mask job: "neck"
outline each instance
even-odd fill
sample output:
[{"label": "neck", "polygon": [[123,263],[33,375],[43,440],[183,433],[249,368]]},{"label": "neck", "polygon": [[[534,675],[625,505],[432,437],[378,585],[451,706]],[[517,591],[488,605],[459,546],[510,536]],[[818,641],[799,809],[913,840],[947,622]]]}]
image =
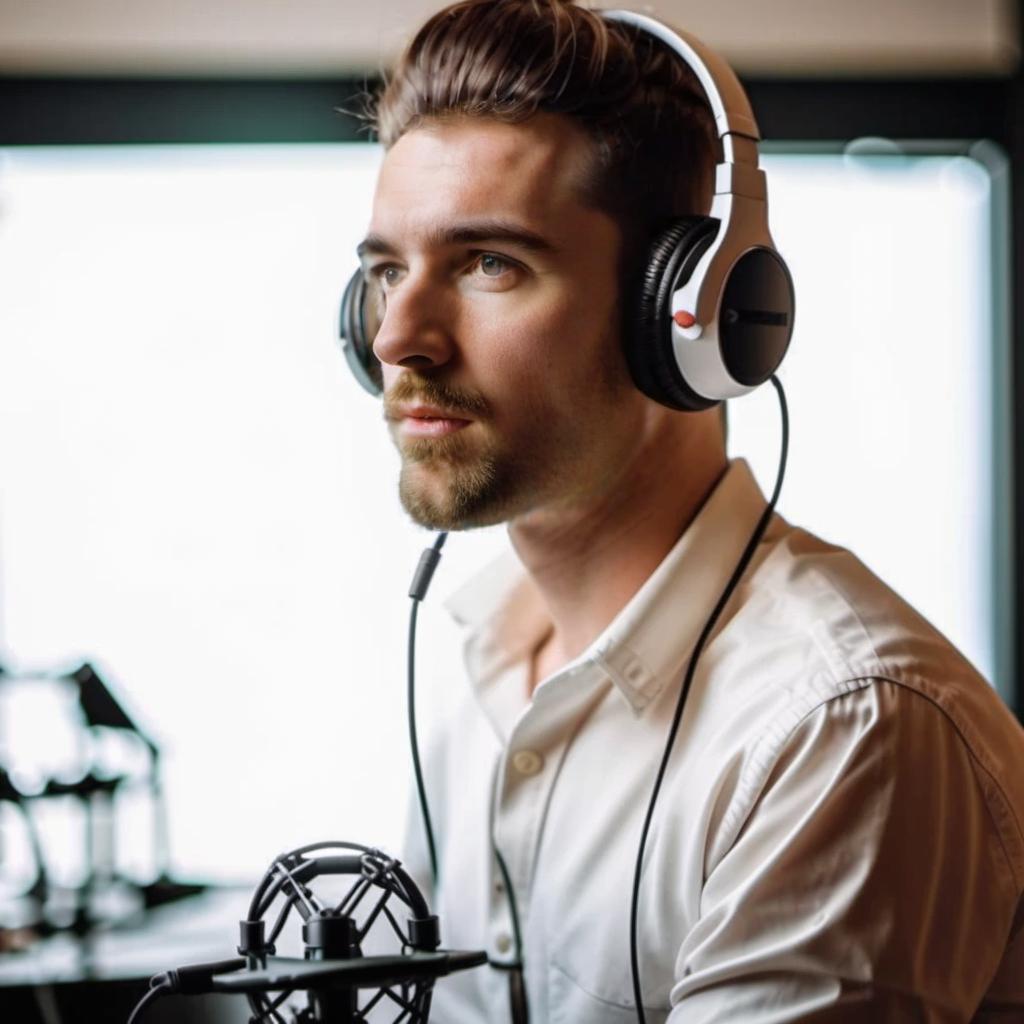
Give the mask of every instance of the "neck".
[{"label": "neck", "polygon": [[535,511],[510,523],[509,534],[520,560],[539,588],[554,627],[537,654],[530,688],[579,654],[605,629],[643,584],[682,535],[728,466],[716,421],[700,413],[701,421],[682,433],[677,421],[640,444],[613,487],[571,507]]}]

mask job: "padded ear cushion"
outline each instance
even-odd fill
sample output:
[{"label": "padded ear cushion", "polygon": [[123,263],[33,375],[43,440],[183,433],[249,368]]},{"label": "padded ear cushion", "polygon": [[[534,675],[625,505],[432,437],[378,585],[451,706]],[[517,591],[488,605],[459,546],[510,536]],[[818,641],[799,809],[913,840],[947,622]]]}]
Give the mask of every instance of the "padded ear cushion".
[{"label": "padded ear cushion", "polygon": [[673,351],[671,329],[671,301],[673,293],[689,279],[701,256],[717,234],[720,222],[713,218],[693,216],[675,219],[653,240],[639,286],[631,322],[627,321],[625,333],[625,352],[634,382],[643,393],[662,404],[681,411],[698,411],[712,407],[716,402],[697,393],[683,377]]},{"label": "padded ear cushion", "polygon": [[378,397],[383,393],[383,376],[379,361],[374,355],[372,346],[379,324],[371,308],[365,276],[361,270],[356,270],[347,284],[342,298],[339,321],[339,339],[348,364],[360,385],[373,396]]}]

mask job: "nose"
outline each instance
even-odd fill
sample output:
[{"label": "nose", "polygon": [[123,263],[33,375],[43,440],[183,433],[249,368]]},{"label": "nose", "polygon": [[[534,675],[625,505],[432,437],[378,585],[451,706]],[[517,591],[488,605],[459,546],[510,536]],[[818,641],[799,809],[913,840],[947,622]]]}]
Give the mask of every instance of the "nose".
[{"label": "nose", "polygon": [[432,369],[443,365],[453,358],[455,347],[449,326],[450,312],[446,307],[442,288],[429,280],[426,274],[414,275],[410,272],[386,297],[382,319],[372,346],[374,354],[383,364],[420,370]]}]

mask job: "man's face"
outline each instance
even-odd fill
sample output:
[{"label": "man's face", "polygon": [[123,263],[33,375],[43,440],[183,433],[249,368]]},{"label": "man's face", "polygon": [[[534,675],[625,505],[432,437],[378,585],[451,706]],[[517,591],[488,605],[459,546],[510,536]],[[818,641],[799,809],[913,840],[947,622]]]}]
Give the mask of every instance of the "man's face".
[{"label": "man's face", "polygon": [[518,125],[468,118],[433,122],[405,134],[386,154],[377,185],[370,231],[359,252],[384,316],[373,347],[383,366],[386,418],[402,460],[400,494],[407,511],[422,525],[442,529],[480,526],[588,502],[615,485],[639,434],[645,400],[631,385],[619,341],[618,281],[619,229],[608,215],[583,205],[580,197],[591,154],[589,139],[566,118],[545,114]]}]

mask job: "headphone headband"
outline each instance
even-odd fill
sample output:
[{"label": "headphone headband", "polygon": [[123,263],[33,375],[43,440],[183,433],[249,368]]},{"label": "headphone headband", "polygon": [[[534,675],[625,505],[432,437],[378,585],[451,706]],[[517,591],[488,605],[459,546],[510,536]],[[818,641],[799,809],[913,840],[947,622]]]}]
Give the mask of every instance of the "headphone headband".
[{"label": "headphone headband", "polygon": [[719,138],[732,134],[758,142],[761,136],[746,93],[733,70],[723,58],[694,36],[647,15],[625,10],[611,10],[600,12],[604,19],[634,26],[655,37],[672,49],[695,74],[706,95],[714,116]]}]

